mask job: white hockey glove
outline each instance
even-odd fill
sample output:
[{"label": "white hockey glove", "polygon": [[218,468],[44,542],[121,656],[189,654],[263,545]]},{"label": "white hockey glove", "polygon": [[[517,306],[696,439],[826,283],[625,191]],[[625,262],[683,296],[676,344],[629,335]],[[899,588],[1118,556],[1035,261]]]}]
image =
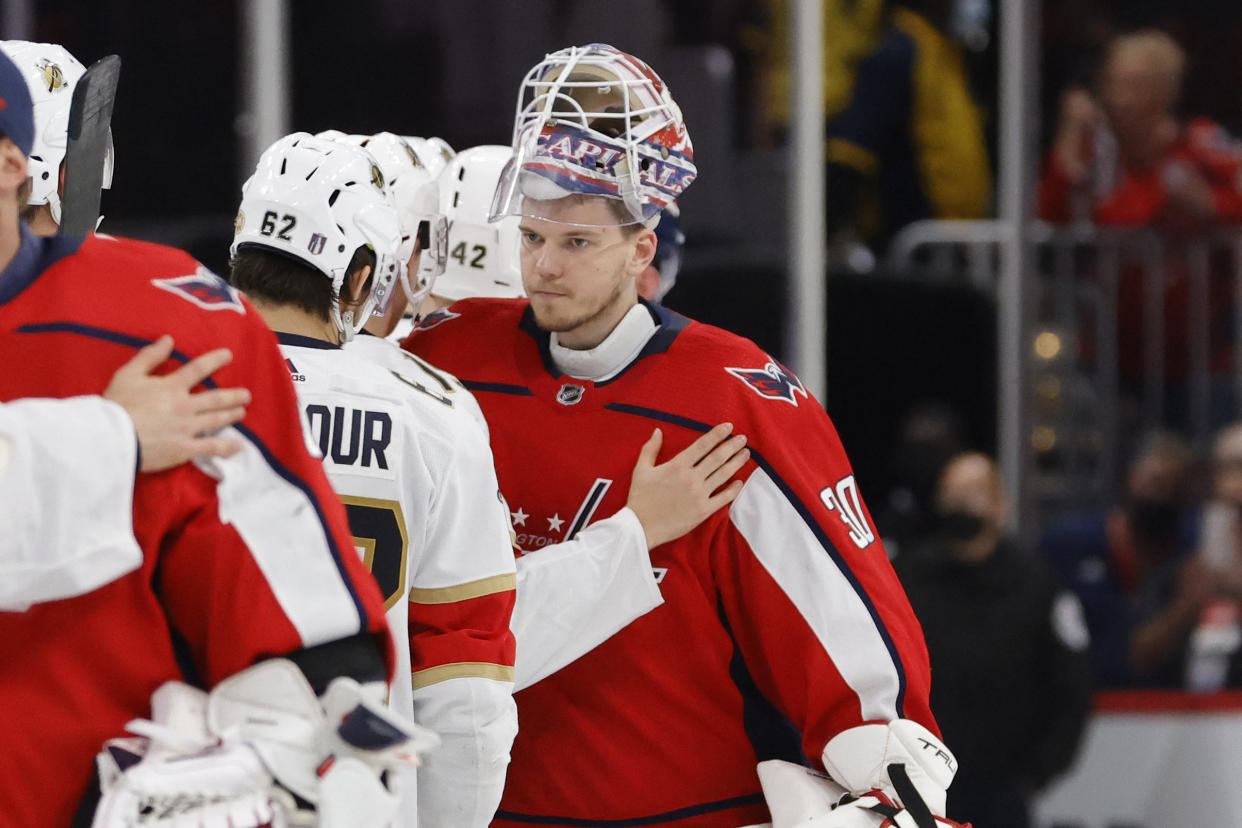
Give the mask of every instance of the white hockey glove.
[{"label": "white hockey glove", "polygon": [[956,824],[937,815],[944,813],[946,791],[957,769],[954,757],[937,737],[914,721],[902,719],[887,723],[865,725],[844,731],[832,739],[824,749],[823,758],[827,775],[787,762],[775,760],[759,763],[759,776],[773,819],[772,828],[933,828]]},{"label": "white hockey glove", "polygon": [[316,697],[299,668],[285,659],[266,660],[222,682],[209,694],[177,682],[165,683],[152,697],[152,720],[131,721],[127,728],[145,738],[111,740],[97,758],[102,794],[92,828],[163,826],[170,828],[233,828],[303,826],[385,826],[392,820],[400,803],[398,767],[418,764],[418,757],[439,745],[438,736],[394,715],[351,678],[335,678],[321,699]]}]

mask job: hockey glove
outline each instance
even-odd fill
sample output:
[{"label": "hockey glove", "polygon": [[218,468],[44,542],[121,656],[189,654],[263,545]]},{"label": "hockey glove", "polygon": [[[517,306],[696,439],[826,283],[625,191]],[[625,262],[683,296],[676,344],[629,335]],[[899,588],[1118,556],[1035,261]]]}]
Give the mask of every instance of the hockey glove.
[{"label": "hockey glove", "polygon": [[437,747],[439,738],[387,710],[352,678],[336,678],[319,700],[298,668],[285,659],[266,660],[222,682],[209,694],[176,682],[165,683],[152,697],[152,721],[134,720],[126,728],[146,738],[113,740],[97,758],[103,793],[93,828],[155,825],[174,827],[322,826],[387,825],[399,807],[401,791],[395,788],[399,766],[418,764],[418,756]]},{"label": "hockey glove", "polygon": [[759,775],[773,818],[773,828],[934,828],[944,825],[958,825],[939,816],[944,810],[947,789],[956,771],[956,761],[940,740],[918,723],[906,719],[852,728],[835,736],[822,752],[827,775],[779,760],[759,763]]}]

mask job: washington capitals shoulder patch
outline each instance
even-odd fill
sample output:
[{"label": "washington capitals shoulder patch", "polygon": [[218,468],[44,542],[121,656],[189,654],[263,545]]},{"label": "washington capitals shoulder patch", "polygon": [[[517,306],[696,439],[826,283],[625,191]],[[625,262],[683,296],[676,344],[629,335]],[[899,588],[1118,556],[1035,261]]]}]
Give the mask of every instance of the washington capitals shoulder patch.
[{"label": "washington capitals shoulder patch", "polygon": [[454,312],[446,308],[441,308],[426,315],[421,318],[416,326],[417,330],[428,330],[453,319],[460,317],[460,314]]},{"label": "washington capitals shoulder patch", "polygon": [[808,395],[800,380],[781,366],[775,360],[770,360],[763,368],[757,369],[729,367],[725,368],[727,372],[740,379],[755,393],[767,399],[780,400],[798,406],[797,394],[806,399]]},{"label": "washington capitals shoulder patch", "polygon": [[194,274],[169,278],[153,279],[151,283],[157,287],[175,294],[206,310],[230,310],[243,315],[246,311],[237,290],[226,283],[223,279],[204,267],[200,267]]}]

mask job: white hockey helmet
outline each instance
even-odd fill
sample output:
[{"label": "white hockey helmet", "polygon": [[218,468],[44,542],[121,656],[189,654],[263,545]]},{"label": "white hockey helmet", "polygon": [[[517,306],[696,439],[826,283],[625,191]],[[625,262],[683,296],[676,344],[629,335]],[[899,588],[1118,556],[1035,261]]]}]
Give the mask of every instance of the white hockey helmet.
[{"label": "white hockey helmet", "polygon": [[401,261],[408,262],[418,241],[421,252],[417,271],[413,273],[404,270],[403,286],[409,303],[416,309],[430,292],[445,268],[448,254],[446,221],[440,210],[440,194],[436,178],[426,167],[406,139],[389,132],[381,132],[374,135],[346,135],[337,131],[325,131],[318,136],[363,146],[377,162],[396,201],[402,224]]},{"label": "white hockey helmet", "polygon": [[[32,99],[35,128],[35,140],[27,163],[33,187],[27,203],[31,205],[48,205],[53,219],[59,224],[61,217],[61,201],[59,193],[59,173],[66,153],[69,116],[74,86],[85,72],[85,67],[62,46],[56,44],[15,40],[0,41],[0,47],[19,69],[26,79]],[[106,189],[111,187],[114,159],[110,133],[105,157],[102,186]]]},{"label": "white hockey helmet", "polygon": [[397,206],[377,161],[362,147],[296,132],[277,141],[261,155],[253,175],[244,183],[230,254],[250,246],[260,246],[304,262],[331,279],[334,297],[339,296],[350,263],[360,246],[372,250],[376,257],[371,290],[359,312],[342,313],[335,302],[331,316],[346,342],[362,329],[370,315],[383,315],[406,266],[401,258],[401,224]]},{"label": "white hockey helmet", "polygon": [[447,266],[436,287],[435,294],[451,300],[475,297],[517,297],[525,295],[521,279],[519,217],[507,216],[494,223],[489,223],[488,218],[499,179],[512,153],[508,146],[484,145],[463,150],[451,160],[440,175],[441,209],[449,222]]},{"label": "white hockey helmet", "polygon": [[607,44],[591,44],[552,52],[528,72],[520,88],[513,137],[513,156],[497,191],[490,218],[521,213],[523,198],[555,199],[575,194],[621,199],[632,222],[653,226],[662,210],[679,197],[696,176],[692,145],[680,111],[662,80],[646,63]]},{"label": "white hockey helmet", "polygon": [[433,176],[438,176],[443,170],[445,166],[456,154],[452,147],[443,138],[435,137],[403,136],[405,141],[412,147],[422,164],[430,171]]}]

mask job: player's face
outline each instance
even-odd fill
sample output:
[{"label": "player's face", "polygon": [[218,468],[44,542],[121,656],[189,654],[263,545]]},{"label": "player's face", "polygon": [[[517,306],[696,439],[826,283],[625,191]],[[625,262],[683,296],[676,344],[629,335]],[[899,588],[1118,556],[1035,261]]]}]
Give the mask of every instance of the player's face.
[{"label": "player's face", "polygon": [[602,198],[567,198],[554,201],[527,200],[520,225],[522,281],[540,329],[556,332],[562,346],[581,349],[592,348],[601,343],[637,301],[637,278],[655,253],[654,233],[644,228],[636,233],[625,233]]}]

